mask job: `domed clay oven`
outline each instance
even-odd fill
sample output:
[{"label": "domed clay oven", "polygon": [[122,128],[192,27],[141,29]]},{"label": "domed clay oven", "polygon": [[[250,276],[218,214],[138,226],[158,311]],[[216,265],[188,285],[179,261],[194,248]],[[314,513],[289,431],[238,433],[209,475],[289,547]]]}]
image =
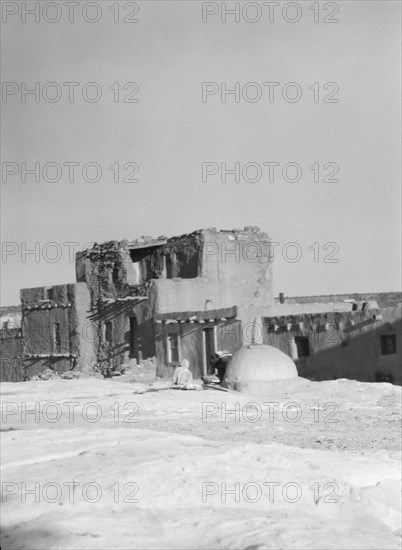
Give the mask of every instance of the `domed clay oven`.
[{"label": "domed clay oven", "polygon": [[296,379],[298,375],[296,366],[292,359],[280,350],[272,346],[266,345],[248,345],[240,348],[234,355],[226,370],[224,378],[221,386],[239,391],[259,391],[263,390],[267,383],[277,380]]}]

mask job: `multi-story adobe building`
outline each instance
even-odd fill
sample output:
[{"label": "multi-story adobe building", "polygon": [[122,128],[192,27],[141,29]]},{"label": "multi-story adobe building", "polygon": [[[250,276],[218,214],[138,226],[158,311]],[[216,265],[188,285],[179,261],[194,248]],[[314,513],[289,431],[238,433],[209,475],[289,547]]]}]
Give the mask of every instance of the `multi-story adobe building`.
[{"label": "multi-story adobe building", "polygon": [[76,256],[76,283],[21,290],[22,316],[21,357],[11,378],[15,380],[27,379],[49,367],[59,372],[78,370],[90,375],[97,369],[118,369],[135,361],[155,357],[158,376],[169,377],[179,361],[187,357],[194,375],[197,379],[207,373],[210,355],[217,350],[235,351],[244,344],[261,343],[273,345],[288,354],[296,363],[300,375],[315,380],[331,379],[343,377],[367,381],[389,381],[401,385],[401,303],[396,303],[381,309],[375,299],[333,297],[327,301],[322,297],[316,300],[276,300],[273,293],[273,259],[269,236],[255,227],[248,228],[220,231],[211,228],[172,238],[160,237],[156,239],[146,236],[134,241],[112,241],[94,246]]}]

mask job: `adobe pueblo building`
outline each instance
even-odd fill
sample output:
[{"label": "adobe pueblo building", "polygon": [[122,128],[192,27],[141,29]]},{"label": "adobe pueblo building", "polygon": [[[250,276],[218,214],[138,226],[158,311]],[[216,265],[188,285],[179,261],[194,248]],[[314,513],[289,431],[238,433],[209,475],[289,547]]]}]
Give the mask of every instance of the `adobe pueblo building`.
[{"label": "adobe pueblo building", "polygon": [[3,354],[8,366],[1,371],[5,380],[26,380],[50,367],[59,373],[74,370],[88,374],[117,370],[135,361],[155,358],[158,376],[169,377],[180,360],[187,357],[195,379],[207,374],[210,356],[217,350],[227,350],[233,353],[243,345],[260,343],[275,346],[294,360],[300,376],[320,380],[344,377],[366,381],[389,381],[401,385],[401,304],[380,308],[375,300],[332,298],[276,300],[273,294],[273,267],[269,236],[256,227],[247,227],[242,230],[218,231],[212,228],[172,238],[160,237],[156,239],[146,236],[134,241],[113,241],[97,245],[76,255],[76,283],[21,290],[22,317],[21,330],[13,335],[2,332]]}]

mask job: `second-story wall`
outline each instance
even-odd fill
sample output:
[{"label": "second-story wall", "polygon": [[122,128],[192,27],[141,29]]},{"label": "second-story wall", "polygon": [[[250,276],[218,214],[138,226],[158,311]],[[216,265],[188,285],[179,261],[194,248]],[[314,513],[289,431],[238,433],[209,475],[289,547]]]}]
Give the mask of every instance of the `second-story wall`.
[{"label": "second-story wall", "polygon": [[90,291],[92,307],[96,305],[103,299],[113,299],[136,294],[144,286],[142,295],[148,293],[148,286],[152,283],[150,298],[155,305],[157,312],[196,310],[230,307],[234,304],[267,306],[273,303],[272,261],[270,254],[268,235],[255,227],[248,227],[243,230],[218,231],[214,229],[200,230],[190,234],[163,240],[162,238],[141,242],[113,241],[94,246],[91,250],[78,254],[76,261],[77,281],[86,283]]}]

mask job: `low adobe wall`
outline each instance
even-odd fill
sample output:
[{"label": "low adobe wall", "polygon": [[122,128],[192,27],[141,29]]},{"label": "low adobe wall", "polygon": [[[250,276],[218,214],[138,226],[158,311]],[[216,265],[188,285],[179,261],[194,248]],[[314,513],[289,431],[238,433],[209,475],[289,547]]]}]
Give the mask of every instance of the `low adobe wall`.
[{"label": "low adobe wall", "polygon": [[[401,306],[380,309],[376,316],[377,321],[373,322],[373,315],[360,311],[311,314],[264,319],[264,343],[272,345],[292,356],[296,347],[291,337],[303,336],[308,338],[310,353],[309,357],[301,357],[295,360],[300,376],[315,380],[327,380],[345,378],[369,382],[376,381],[389,381],[398,385],[402,384],[401,367]],[[396,338],[396,354],[381,355],[380,336],[394,334]],[[276,322],[280,325],[302,323],[302,329],[297,332],[272,331],[268,327]]]},{"label": "low adobe wall", "polygon": [[[28,379],[50,368],[61,374],[67,371],[76,369],[91,374],[96,361],[93,343],[88,337],[86,326],[88,322],[87,316],[90,305],[89,293],[84,282],[50,287],[40,287],[21,290],[21,298],[23,314],[22,324],[24,367]],[[59,340],[56,346],[54,334],[56,326]]]},{"label": "low adobe wall", "polygon": [[0,380],[6,382],[17,382],[25,380],[25,371],[23,365],[23,349],[21,331],[17,329],[11,330],[2,330],[0,337],[1,350],[0,359]]}]

